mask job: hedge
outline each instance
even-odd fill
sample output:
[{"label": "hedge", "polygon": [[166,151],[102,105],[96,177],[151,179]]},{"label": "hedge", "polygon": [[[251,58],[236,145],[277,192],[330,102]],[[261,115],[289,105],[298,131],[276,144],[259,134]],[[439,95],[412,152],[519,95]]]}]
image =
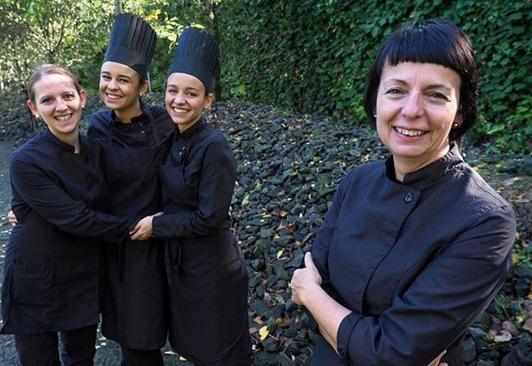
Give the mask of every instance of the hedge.
[{"label": "hedge", "polygon": [[527,142],[532,134],[531,118],[532,110],[530,57],[532,48],[529,25],[532,17],[532,7],[530,1],[481,1],[467,0],[449,1],[435,0],[431,2],[418,0],[409,2],[376,0],[356,1],[322,1],[308,0],[292,1],[234,0],[221,2],[217,12],[218,32],[222,47],[222,63],[221,82],[225,98],[271,104],[283,109],[334,116],[355,123],[361,123],[365,119],[362,102],[366,74],[383,39],[400,24],[410,19],[445,18],[460,26],[470,37],[476,49],[482,75],[480,102],[481,119],[471,135],[475,142],[494,141],[494,146],[510,151],[529,152]]}]

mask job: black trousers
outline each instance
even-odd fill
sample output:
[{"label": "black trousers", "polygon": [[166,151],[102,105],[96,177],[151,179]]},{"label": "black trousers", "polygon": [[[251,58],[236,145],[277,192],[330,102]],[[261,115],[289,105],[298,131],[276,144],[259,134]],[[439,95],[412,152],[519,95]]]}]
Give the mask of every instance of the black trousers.
[{"label": "black trousers", "polygon": [[138,350],[126,347],[121,345],[122,353],[122,366],[164,366],[162,354],[159,349],[153,350]]},{"label": "black trousers", "polygon": [[49,332],[27,335],[15,335],[15,344],[21,366],[92,366],[95,352],[96,331],[97,325],[72,330],[59,332]]}]

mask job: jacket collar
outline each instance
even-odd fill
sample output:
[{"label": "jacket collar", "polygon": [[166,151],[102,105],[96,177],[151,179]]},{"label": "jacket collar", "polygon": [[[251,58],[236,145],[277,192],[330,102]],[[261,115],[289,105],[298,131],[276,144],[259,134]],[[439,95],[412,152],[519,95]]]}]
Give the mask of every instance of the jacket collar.
[{"label": "jacket collar", "polygon": [[452,173],[456,169],[458,165],[462,164],[464,161],[457,146],[454,143],[450,148],[446,155],[430,164],[416,171],[406,174],[402,183],[397,181],[395,178],[393,157],[388,158],[385,164],[387,177],[397,183],[417,189],[422,190],[430,186],[447,175]]},{"label": "jacket collar", "polygon": [[196,135],[205,128],[206,124],[206,123],[203,117],[200,117],[200,119],[190,127],[183,132],[181,133],[176,126],[176,136],[185,140],[189,140],[194,136]]}]

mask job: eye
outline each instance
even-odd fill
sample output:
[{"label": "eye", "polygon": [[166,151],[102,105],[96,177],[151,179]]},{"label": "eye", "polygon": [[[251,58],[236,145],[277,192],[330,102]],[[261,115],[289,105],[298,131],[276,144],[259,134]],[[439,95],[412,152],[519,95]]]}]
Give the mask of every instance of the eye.
[{"label": "eye", "polygon": [[198,94],[194,92],[190,92],[190,91],[186,93],[186,96],[192,98],[196,97]]},{"label": "eye", "polygon": [[75,99],[75,95],[73,93],[69,93],[65,95],[64,98],[66,101],[70,101]]},{"label": "eye", "polygon": [[110,76],[106,75],[107,74],[102,74],[101,77],[102,80],[109,81],[111,79]]},{"label": "eye", "polygon": [[124,83],[125,84],[129,83],[129,79],[125,78],[120,78],[119,81],[120,83]]},{"label": "eye", "polygon": [[446,95],[441,92],[436,91],[432,91],[430,92],[429,93],[429,97],[435,99],[447,101],[450,101],[449,97],[446,96]]},{"label": "eye", "polygon": [[177,90],[173,88],[167,88],[166,91],[166,93],[171,94],[172,94],[172,95],[177,93]]},{"label": "eye", "polygon": [[46,97],[40,100],[41,105],[42,104],[50,104],[53,100],[54,99],[50,97]]},{"label": "eye", "polygon": [[399,88],[390,88],[385,91],[385,94],[390,95],[399,95],[403,93],[403,91]]}]

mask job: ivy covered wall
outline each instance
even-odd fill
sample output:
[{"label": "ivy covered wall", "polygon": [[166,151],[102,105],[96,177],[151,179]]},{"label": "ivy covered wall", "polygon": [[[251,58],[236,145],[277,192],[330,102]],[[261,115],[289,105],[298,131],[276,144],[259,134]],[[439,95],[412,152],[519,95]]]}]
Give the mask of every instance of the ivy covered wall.
[{"label": "ivy covered wall", "polygon": [[231,0],[221,1],[217,13],[219,38],[222,44],[223,59],[221,81],[225,98],[270,104],[285,109],[336,116],[360,124],[364,119],[362,101],[366,75],[379,46],[387,35],[400,24],[407,20],[438,17],[445,18],[460,26],[470,37],[476,49],[482,76],[481,84],[480,109],[482,116],[472,135],[476,142],[495,141],[495,145],[506,150],[528,151],[527,142],[532,136],[531,50],[532,46],[531,28],[532,6],[527,0],[513,1],[500,0],[488,1],[463,0],[451,1],[396,1],[368,0],[364,1],[304,0],[296,1]]}]

